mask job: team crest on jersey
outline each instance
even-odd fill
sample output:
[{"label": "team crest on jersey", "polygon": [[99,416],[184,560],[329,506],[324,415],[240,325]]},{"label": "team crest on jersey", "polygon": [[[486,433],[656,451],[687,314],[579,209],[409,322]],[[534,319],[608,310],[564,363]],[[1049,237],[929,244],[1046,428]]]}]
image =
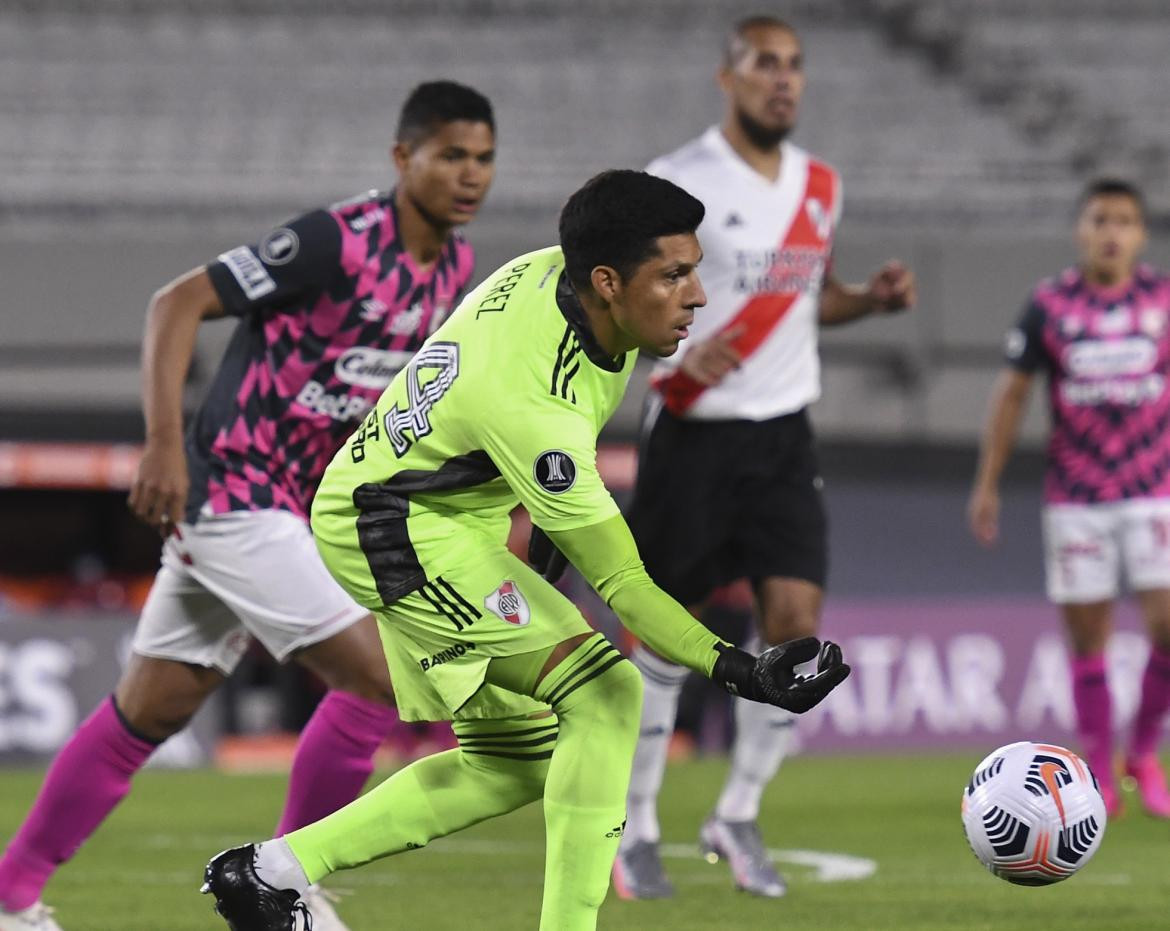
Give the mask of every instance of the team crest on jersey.
[{"label": "team crest on jersey", "polygon": [[816,198],[809,197],[805,203],[805,208],[808,218],[812,224],[820,240],[827,240],[831,234],[832,220],[831,215],[823,202]]},{"label": "team crest on jersey", "polygon": [[1167,315],[1164,309],[1153,307],[1142,308],[1139,314],[1139,327],[1142,333],[1152,339],[1160,339],[1167,332]]},{"label": "team crest on jersey", "polygon": [[526,626],[530,621],[530,611],[528,603],[514,582],[506,579],[498,588],[484,599],[485,607],[506,622],[518,626]]},{"label": "team crest on jersey", "polygon": [[533,470],[534,479],[543,489],[551,494],[562,494],[572,489],[576,479],[576,468],[574,460],[566,452],[559,450],[549,450],[540,454],[534,463]]},{"label": "team crest on jersey", "polygon": [[277,266],[286,264],[294,258],[299,250],[299,238],[293,230],[288,228],[278,228],[267,235],[261,243],[260,248],[260,257],[267,264],[271,266]]}]

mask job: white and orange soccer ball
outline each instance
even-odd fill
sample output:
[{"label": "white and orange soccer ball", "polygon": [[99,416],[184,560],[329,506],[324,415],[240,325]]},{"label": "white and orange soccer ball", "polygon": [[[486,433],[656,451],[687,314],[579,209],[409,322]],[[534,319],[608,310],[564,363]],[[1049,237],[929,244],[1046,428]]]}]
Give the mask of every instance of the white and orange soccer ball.
[{"label": "white and orange soccer ball", "polygon": [[978,859],[996,876],[1020,885],[1046,885],[1062,881],[1081,869],[1100,847],[1106,824],[1106,811],[1096,778],[1083,759],[1062,746],[1020,741],[995,750],[978,765],[962,796],[962,819],[969,844]]}]

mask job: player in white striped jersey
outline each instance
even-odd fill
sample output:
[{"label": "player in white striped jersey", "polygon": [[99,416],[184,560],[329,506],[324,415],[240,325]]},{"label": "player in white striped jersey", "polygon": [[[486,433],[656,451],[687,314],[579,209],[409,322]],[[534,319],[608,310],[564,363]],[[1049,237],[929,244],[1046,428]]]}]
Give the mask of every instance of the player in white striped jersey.
[{"label": "player in white striped jersey", "polygon": [[[696,195],[708,210],[698,233],[705,252],[703,272],[709,307],[696,320],[683,351],[657,365],[643,435],[638,480],[629,519],[647,568],[655,581],[698,616],[713,590],[736,579],[749,578],[755,590],[760,638],[768,644],[817,632],[826,573],[826,524],[818,465],[806,408],[820,396],[817,328],[906,308],[915,301],[915,278],[900,262],[888,262],[864,285],[844,285],[830,272],[832,245],[841,211],[841,183],[835,171],[789,141],[804,86],[802,44],[792,27],[772,17],[758,16],[738,22],[727,39],[719,81],[726,103],[723,122],[647,168]],[[759,895],[781,896],[786,888],[765,854],[756,823],[761,795],[785,755],[792,723],[789,715],[736,702],[737,733],[730,776],[713,814],[701,828],[701,843],[709,853],[728,859],[737,885]],[[628,824],[613,874],[618,893],[628,898],[657,898],[674,894],[658,857],[657,797],[685,670],[640,647],[633,658],[644,674],[645,696],[641,734],[628,800]]]}]

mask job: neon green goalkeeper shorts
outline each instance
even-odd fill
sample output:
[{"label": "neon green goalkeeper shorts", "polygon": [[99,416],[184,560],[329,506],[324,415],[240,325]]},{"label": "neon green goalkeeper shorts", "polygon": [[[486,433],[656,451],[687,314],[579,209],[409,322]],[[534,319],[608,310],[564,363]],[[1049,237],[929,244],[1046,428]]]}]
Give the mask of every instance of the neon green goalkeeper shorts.
[{"label": "neon green goalkeeper shorts", "polygon": [[459,547],[470,556],[454,568],[435,575],[421,588],[386,607],[374,610],[402,720],[412,721],[511,717],[548,709],[547,705],[529,697],[484,682],[489,659],[539,651],[591,630],[577,608],[544,579],[502,545],[477,547]]}]

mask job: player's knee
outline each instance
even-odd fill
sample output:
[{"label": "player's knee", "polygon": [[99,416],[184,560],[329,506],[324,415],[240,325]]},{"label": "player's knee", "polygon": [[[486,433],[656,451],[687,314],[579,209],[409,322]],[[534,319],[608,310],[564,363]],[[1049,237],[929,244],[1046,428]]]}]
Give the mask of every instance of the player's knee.
[{"label": "player's knee", "polygon": [[622,658],[603,672],[597,679],[597,687],[588,698],[588,706],[603,716],[614,732],[628,735],[636,742],[642,709],[643,689],[642,675],[632,663]]},{"label": "player's knee", "polygon": [[811,636],[817,636],[820,624],[819,613],[811,609],[790,608],[770,612],[761,619],[761,635],[767,647],[791,640]]},{"label": "player's knee", "polygon": [[160,742],[176,734],[188,725],[202,702],[173,697],[163,701],[149,701],[132,694],[116,696],[116,702],[121,721],[135,734],[154,742]]}]

